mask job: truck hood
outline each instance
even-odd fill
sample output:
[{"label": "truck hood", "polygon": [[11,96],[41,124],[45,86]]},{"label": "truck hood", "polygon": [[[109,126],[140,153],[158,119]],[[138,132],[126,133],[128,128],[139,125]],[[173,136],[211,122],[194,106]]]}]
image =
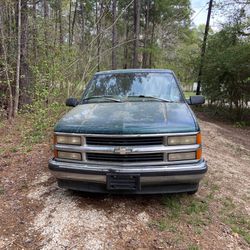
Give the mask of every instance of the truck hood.
[{"label": "truck hood", "polygon": [[110,103],[91,103],[79,105],[74,108],[62,117],[62,119],[55,125],[55,132],[76,133],[99,134],[146,134],[178,132],[190,132],[197,131],[197,126],[190,109],[189,108],[186,103],[171,103],[152,101],[148,101],[144,102],[132,102]]}]

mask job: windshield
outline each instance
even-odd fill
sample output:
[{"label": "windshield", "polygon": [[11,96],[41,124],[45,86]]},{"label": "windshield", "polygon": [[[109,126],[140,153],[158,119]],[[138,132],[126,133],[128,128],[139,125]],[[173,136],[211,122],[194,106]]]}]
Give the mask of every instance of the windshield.
[{"label": "windshield", "polygon": [[168,73],[119,73],[117,74],[102,74],[94,76],[84,94],[83,99],[100,96],[110,96],[117,97],[123,99],[131,98],[136,97],[155,97],[168,100],[175,102],[182,101],[182,97],[180,91],[178,87],[175,79],[173,75]]}]

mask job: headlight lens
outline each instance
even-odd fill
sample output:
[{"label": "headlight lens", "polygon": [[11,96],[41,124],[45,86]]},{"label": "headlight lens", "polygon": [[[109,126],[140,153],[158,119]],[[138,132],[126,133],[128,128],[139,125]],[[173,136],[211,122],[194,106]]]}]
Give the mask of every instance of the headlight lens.
[{"label": "headlight lens", "polygon": [[195,151],[193,152],[189,152],[173,153],[169,153],[168,156],[168,160],[171,161],[178,161],[191,160],[195,160],[196,158],[196,153]]},{"label": "headlight lens", "polygon": [[56,138],[55,142],[59,144],[63,144],[76,145],[81,145],[81,137],[79,136],[68,136],[60,135],[56,135]]},{"label": "headlight lens", "polygon": [[188,136],[169,136],[167,141],[168,145],[172,146],[177,145],[190,145],[198,143],[198,140],[197,135],[192,135]]},{"label": "headlight lens", "polygon": [[57,151],[57,158],[66,159],[75,160],[79,160],[79,162],[82,158],[81,153],[75,152],[58,151]]}]

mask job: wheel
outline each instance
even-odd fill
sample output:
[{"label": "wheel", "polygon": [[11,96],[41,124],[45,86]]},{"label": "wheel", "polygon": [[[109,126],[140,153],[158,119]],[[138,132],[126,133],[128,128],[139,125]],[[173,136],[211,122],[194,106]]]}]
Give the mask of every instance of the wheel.
[{"label": "wheel", "polygon": [[188,191],[187,194],[189,195],[193,195],[199,190],[197,189],[193,191]]},{"label": "wheel", "polygon": [[198,191],[199,185],[198,183],[197,186],[195,190],[189,191],[186,193],[189,195],[193,195]]}]

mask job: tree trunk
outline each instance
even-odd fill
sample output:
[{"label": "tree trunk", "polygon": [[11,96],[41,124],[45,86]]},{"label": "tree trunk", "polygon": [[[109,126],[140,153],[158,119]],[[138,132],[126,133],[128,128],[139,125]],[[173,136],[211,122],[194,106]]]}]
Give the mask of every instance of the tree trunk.
[{"label": "tree trunk", "polygon": [[60,48],[63,44],[63,35],[62,20],[62,3],[63,2],[59,1],[59,7],[58,5],[59,9],[59,15],[58,13],[59,17],[59,40]]},{"label": "tree trunk", "polygon": [[9,71],[8,62],[7,53],[5,37],[4,32],[4,28],[2,18],[2,13],[0,13],[0,25],[1,35],[2,45],[4,57],[4,65],[6,77],[6,80],[9,93],[8,112],[8,119],[11,119],[13,115],[13,95],[12,90],[11,83],[9,75]]},{"label": "tree trunk", "polygon": [[147,65],[148,59],[148,52],[145,50],[147,50],[148,40],[149,21],[149,14],[150,4],[150,0],[147,0],[146,8],[145,19],[144,37],[144,45],[143,58],[142,67],[145,68],[146,68],[148,64]]},{"label": "tree trunk", "polygon": [[33,50],[35,62],[37,61],[37,32],[36,21],[37,23],[36,14],[36,0],[33,0],[32,7],[32,11],[33,27],[32,36]]},{"label": "tree trunk", "polygon": [[117,68],[116,55],[116,51],[115,47],[117,43],[117,35],[116,22],[115,24],[116,19],[116,15],[117,1],[115,0],[113,0],[112,13],[112,19],[113,23],[112,32],[112,69],[116,69]]},{"label": "tree trunk", "polygon": [[[15,23],[13,21],[12,8],[9,3],[7,6],[8,23],[7,42],[8,40],[7,46],[7,50],[8,52],[11,51],[11,39],[10,39],[13,35],[13,28],[15,27]],[[3,16],[3,13],[2,14]]]},{"label": "tree trunk", "polygon": [[84,5],[82,1],[80,3],[81,22],[81,38],[80,49],[83,50],[84,48],[84,44],[85,40],[84,42],[85,25],[84,9]]},{"label": "tree trunk", "polygon": [[71,18],[72,4],[72,0],[70,0],[70,6],[69,13],[69,17],[68,32],[68,42],[70,48],[71,45]]},{"label": "tree trunk", "polygon": [[201,57],[199,70],[198,77],[197,86],[196,95],[199,95],[200,93],[201,83],[201,79],[202,73],[204,62],[206,48],[206,44],[209,28],[210,19],[211,15],[212,9],[213,0],[210,0],[209,2],[209,6],[208,11],[206,24],[205,29],[203,41],[201,52]]},{"label": "tree trunk", "polygon": [[152,48],[154,44],[154,36],[155,24],[153,20],[152,28],[151,39],[150,43],[151,49],[149,56],[149,68],[152,68],[153,64],[153,57]]},{"label": "tree trunk", "polygon": [[139,66],[138,53],[139,43],[140,25],[140,14],[141,4],[141,0],[134,0],[134,40],[135,38],[134,43],[133,60],[133,67],[135,68]]},{"label": "tree trunk", "polygon": [[30,94],[29,93],[31,85],[30,76],[30,70],[28,62],[28,10],[28,0],[22,0],[22,4],[21,9],[22,7],[21,18],[21,47],[20,68],[20,97],[19,104],[21,105],[26,104],[30,104],[31,102]]},{"label": "tree trunk", "polygon": [[100,33],[101,29],[101,25],[103,10],[103,1],[101,1],[100,12],[98,16],[98,1],[96,1],[96,22],[97,38],[97,71],[100,71],[100,60],[101,44],[101,35]]},{"label": "tree trunk", "polygon": [[56,8],[53,14],[52,12],[52,17],[54,13],[54,17],[53,17],[55,21],[54,22],[54,35],[55,33],[54,38],[54,43],[53,45],[55,50],[57,43],[58,38],[57,40],[58,25],[58,18],[59,20],[58,16],[58,12],[59,12]]},{"label": "tree trunk", "polygon": [[14,106],[14,110],[13,117],[15,117],[17,115],[19,102],[19,96],[20,88],[19,90],[20,78],[20,67],[21,49],[21,0],[18,0],[18,26],[17,33],[18,31],[17,38],[17,61],[16,66],[17,64],[16,71],[16,82],[15,93]]},{"label": "tree trunk", "polygon": [[48,13],[49,9],[47,0],[44,0],[44,7],[43,5],[44,9],[44,25],[45,25],[44,29],[45,45],[45,52],[47,55],[48,51]]},{"label": "tree trunk", "polygon": [[74,14],[72,23],[71,36],[71,45],[72,45],[74,37],[74,30],[76,18],[77,9],[78,3],[76,0]]},{"label": "tree trunk", "polygon": [[125,33],[126,39],[126,43],[124,47],[124,69],[127,69],[128,67],[128,42],[127,42],[129,38],[129,10],[127,10],[126,19],[126,30],[125,28],[126,35]]}]

